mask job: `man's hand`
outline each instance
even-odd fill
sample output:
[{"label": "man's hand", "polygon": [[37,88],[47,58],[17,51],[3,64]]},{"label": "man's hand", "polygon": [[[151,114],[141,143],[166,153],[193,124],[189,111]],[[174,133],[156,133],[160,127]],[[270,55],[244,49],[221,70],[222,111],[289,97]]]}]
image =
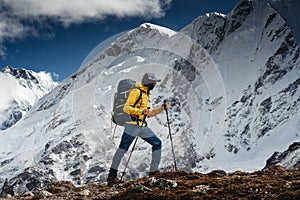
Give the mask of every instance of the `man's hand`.
[{"label": "man's hand", "polygon": [[167,102],[165,100],[162,106],[165,110],[168,110],[168,106],[169,107]]},{"label": "man's hand", "polygon": [[149,109],[146,109],[142,111],[142,114],[145,116],[149,117],[149,111],[150,113]]}]

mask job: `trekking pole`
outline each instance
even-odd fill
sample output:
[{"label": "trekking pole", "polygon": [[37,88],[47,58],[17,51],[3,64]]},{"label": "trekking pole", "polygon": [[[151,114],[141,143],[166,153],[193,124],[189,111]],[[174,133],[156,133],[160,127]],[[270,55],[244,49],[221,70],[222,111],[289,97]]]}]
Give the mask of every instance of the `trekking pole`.
[{"label": "trekking pole", "polygon": [[114,138],[117,126],[117,124],[115,124],[114,131],[113,132],[113,136],[112,137]]},{"label": "trekking pole", "polygon": [[[164,106],[164,108],[166,113],[168,126],[170,139],[171,143],[172,150],[174,162],[174,167],[176,172],[177,170],[177,166],[175,156],[174,148],[172,138],[170,124],[169,120],[168,111],[165,106],[164,104]],[[165,105],[167,102],[167,100],[164,100],[164,103]]]},{"label": "trekking pole", "polygon": [[130,159],[133,152],[138,139],[138,137],[136,137],[134,144],[132,148],[129,156],[127,161],[123,172],[122,173],[121,179],[122,181],[123,177],[125,174],[126,169],[128,165]]}]

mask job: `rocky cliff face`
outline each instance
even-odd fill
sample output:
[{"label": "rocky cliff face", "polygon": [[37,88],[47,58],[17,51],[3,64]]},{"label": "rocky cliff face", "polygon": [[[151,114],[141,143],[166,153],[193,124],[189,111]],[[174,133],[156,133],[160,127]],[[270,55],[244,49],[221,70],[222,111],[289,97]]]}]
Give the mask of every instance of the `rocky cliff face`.
[{"label": "rocky cliff face", "polygon": [[294,142],[294,143],[290,145],[288,149],[283,152],[276,152],[266,161],[266,165],[264,169],[268,169],[270,166],[277,165],[286,166],[290,168],[299,168],[300,164],[299,158],[300,150],[300,143],[298,142]]},{"label": "rocky cliff face", "polygon": [[[266,138],[278,135],[284,135],[289,138],[292,137],[297,138],[299,134],[299,128],[295,125],[291,125],[291,121],[296,120],[299,116],[299,73],[300,65],[299,52],[299,47],[295,39],[293,32],[288,23],[281,14],[283,12],[275,9],[279,6],[279,2],[269,3],[262,1],[241,1],[230,14],[226,16],[214,13],[199,17],[181,31],[190,36],[206,48],[218,65],[223,76],[227,94],[227,100],[226,123],[224,131],[225,146],[228,152],[238,153],[242,149],[249,151]],[[293,130],[289,131],[283,131],[290,129],[282,127],[290,127],[293,126]],[[281,144],[280,139],[275,144]],[[244,80],[240,80],[242,76]]]}]

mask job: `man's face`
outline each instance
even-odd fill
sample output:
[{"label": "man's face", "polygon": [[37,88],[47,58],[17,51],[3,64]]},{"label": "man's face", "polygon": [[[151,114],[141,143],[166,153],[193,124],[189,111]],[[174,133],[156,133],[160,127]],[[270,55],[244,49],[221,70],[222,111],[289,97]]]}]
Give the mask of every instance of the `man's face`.
[{"label": "man's face", "polygon": [[155,83],[151,83],[149,86],[149,90],[153,90],[156,85],[156,81]]}]

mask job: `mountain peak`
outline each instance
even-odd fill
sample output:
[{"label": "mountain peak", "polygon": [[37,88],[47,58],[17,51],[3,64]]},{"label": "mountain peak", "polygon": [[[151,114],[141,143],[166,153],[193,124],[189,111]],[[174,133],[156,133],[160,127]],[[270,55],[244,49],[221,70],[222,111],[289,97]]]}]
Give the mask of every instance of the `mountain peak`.
[{"label": "mountain peak", "polygon": [[5,66],[7,67],[2,68],[0,71],[4,73],[8,73],[12,71],[13,69],[13,67],[9,66]]},{"label": "mountain peak", "polygon": [[139,28],[145,28],[149,29],[148,28],[152,29],[157,30],[161,33],[169,36],[170,37],[174,35],[175,33],[176,35],[176,31],[174,31],[168,28],[161,26],[149,23],[144,23],[140,25]]},{"label": "mountain peak", "polygon": [[212,13],[206,13],[205,15],[206,17],[219,16],[225,18],[226,18],[226,15],[222,13],[214,12],[210,12]]},{"label": "mountain peak", "polygon": [[3,73],[10,74],[15,77],[15,78],[20,79],[30,80],[34,82],[38,82],[37,78],[33,75],[33,71],[24,69],[22,68],[15,68],[11,66],[7,66],[5,67],[1,70]]}]

